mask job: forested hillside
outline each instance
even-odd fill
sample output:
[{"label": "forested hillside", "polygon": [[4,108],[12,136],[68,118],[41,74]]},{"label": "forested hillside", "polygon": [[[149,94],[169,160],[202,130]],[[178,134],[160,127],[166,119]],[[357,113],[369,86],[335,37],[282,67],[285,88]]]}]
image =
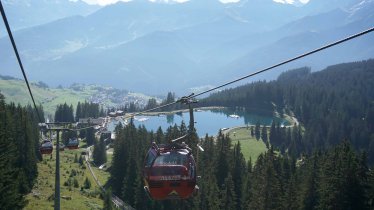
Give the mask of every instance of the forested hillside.
[{"label": "forested hillside", "polygon": [[369,170],[366,164],[366,153],[357,154],[346,140],[334,148],[324,152],[319,150],[298,160],[290,156],[277,154],[271,147],[265,154],[261,154],[255,163],[250,160],[246,162],[241,152],[240,144],[232,145],[229,137],[219,134],[216,140],[208,136],[201,140],[204,152],[197,154],[197,150],[193,147],[198,139],[194,136],[186,142],[192,147],[195,158],[198,154],[198,175],[202,177],[197,181],[200,188],[198,196],[185,200],[152,201],[145,193],[143,189],[144,185],[142,175],[144,157],[153,140],[159,143],[164,143],[178,136],[185,134],[187,129],[185,125],[170,127],[165,133],[160,129],[155,133],[149,132],[143,127],[136,128],[131,122],[126,128],[117,127],[117,137],[114,144],[114,150],[109,187],[112,187],[114,193],[136,209],[202,209],[206,210],[227,209],[374,209],[374,177],[373,170]]},{"label": "forested hillside", "polygon": [[298,153],[306,152],[310,154],[315,149],[325,149],[337,144],[347,139],[357,151],[367,150],[368,154],[368,159],[370,164],[374,164],[374,60],[372,60],[342,64],[331,66],[322,71],[311,73],[310,68],[303,68],[289,71],[280,75],[276,81],[264,82],[266,81],[257,82],[239,87],[221,91],[210,96],[199,103],[202,106],[214,106],[243,107],[249,110],[257,109],[276,110],[282,114],[284,112],[293,113],[305,128],[305,132],[301,141],[297,143]]},{"label": "forested hillside", "polygon": [[4,97],[0,92],[0,177],[0,209],[22,209],[25,205],[24,195],[30,192],[37,176],[37,163],[41,158],[38,148],[39,148],[39,135],[36,114],[35,116],[32,107],[22,107],[13,103],[11,104],[6,104]]},{"label": "forested hillside", "polygon": [[[152,141],[164,143],[187,132],[185,124],[172,126],[164,132],[160,129],[155,133],[149,133],[145,127],[136,128],[131,123],[125,127],[116,127],[117,136],[114,145],[110,184],[115,194],[137,209],[374,209],[374,174],[367,164],[368,159],[373,163],[374,87],[374,60],[332,66],[320,72],[311,73],[309,68],[296,69],[283,74],[275,81],[268,82],[262,81],[216,93],[199,102],[199,106],[224,106],[249,110],[276,111],[281,114],[295,115],[301,125],[288,128],[279,125],[279,122],[274,122],[269,129],[269,150],[255,161],[250,160],[246,162],[241,151],[240,143],[232,145],[230,137],[221,133],[215,138],[208,136],[200,140],[205,152],[197,154],[197,148],[193,148],[194,157],[198,157],[198,174],[202,177],[198,182],[201,191],[198,196],[187,200],[155,201],[148,199],[143,189],[142,173],[144,156]],[[194,135],[186,142],[192,147],[199,141]]]}]

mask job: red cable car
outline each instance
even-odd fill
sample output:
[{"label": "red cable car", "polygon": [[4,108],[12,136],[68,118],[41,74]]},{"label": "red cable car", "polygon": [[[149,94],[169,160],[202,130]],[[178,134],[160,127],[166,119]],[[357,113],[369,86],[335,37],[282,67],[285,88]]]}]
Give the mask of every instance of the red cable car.
[{"label": "red cable car", "polygon": [[43,142],[41,144],[39,149],[41,154],[51,154],[53,150],[53,145],[51,141],[49,140],[43,140]]},{"label": "red cable car", "polygon": [[187,199],[192,195],[196,195],[199,189],[196,183],[196,165],[190,148],[186,145],[182,143],[182,145],[178,144],[163,145],[157,146],[154,142],[152,148],[149,150],[145,160],[143,175],[145,183],[144,189],[151,198],[156,200],[175,199]]},{"label": "red cable car", "polygon": [[72,149],[78,149],[79,147],[79,142],[77,138],[73,139],[69,139],[68,144],[66,146],[67,148]]},{"label": "red cable car", "polygon": [[[144,189],[149,196],[150,197],[155,200],[176,199],[187,199],[193,195],[197,195],[199,188],[197,185],[196,164],[190,148],[184,142],[181,144],[176,143],[176,142],[185,138],[194,132],[194,123],[193,109],[191,104],[196,102],[195,100],[191,99],[192,95],[180,98],[180,102],[189,105],[190,119],[189,131],[187,135],[181,137],[171,141],[171,143],[166,145],[158,145],[152,142],[152,146],[149,150],[145,159],[144,165],[143,176],[145,184]],[[203,151],[201,147],[198,145],[199,149]]]}]

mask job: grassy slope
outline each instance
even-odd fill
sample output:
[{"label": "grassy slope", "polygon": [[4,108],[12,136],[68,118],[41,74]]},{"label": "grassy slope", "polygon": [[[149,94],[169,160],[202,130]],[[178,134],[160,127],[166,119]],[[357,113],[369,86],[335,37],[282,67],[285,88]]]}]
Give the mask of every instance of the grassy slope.
[{"label": "grassy slope", "polygon": [[[88,99],[92,96],[98,94],[105,94],[106,92],[101,90],[104,89],[107,91],[113,89],[110,87],[105,87],[97,85],[82,85],[83,89],[79,91],[67,88],[66,89],[48,88],[44,89],[32,84],[31,83],[31,87],[36,103],[38,104],[42,104],[46,115],[51,114],[53,115],[55,111],[58,104],[62,104],[66,102],[69,106],[71,103],[75,109],[78,102],[83,102]],[[0,91],[5,97],[7,103],[14,102],[18,104],[25,105],[32,104],[31,96],[30,98],[27,87],[23,80],[6,80],[0,79]],[[139,93],[134,93],[132,92],[127,94],[132,97],[141,98],[146,101],[152,97]],[[106,98],[102,103],[108,106],[113,106],[118,105],[110,99]],[[160,98],[156,100],[160,102]]]},{"label": "grassy slope", "polygon": [[267,150],[265,145],[261,138],[258,142],[254,137],[251,137],[250,133],[250,129],[244,128],[238,128],[231,130],[229,133],[230,138],[232,139],[232,143],[233,145],[240,141],[242,153],[247,161],[251,158],[253,164],[257,159],[257,158],[260,154],[265,152]]},{"label": "grassy slope", "polygon": [[[95,196],[91,196],[84,194],[80,191],[86,177],[91,180],[91,187],[90,192],[99,191],[88,169],[81,168],[78,163],[74,163],[74,154],[80,154],[81,150],[65,150],[60,153],[60,171],[61,197],[66,196],[70,196],[72,200],[68,200],[61,198],[61,209],[98,209],[102,208],[103,203],[98,194]],[[49,155],[44,155],[44,160],[38,163],[38,169],[39,175],[32,191],[36,194],[40,195],[34,196],[32,192],[26,197],[28,204],[25,209],[53,209],[54,200],[47,201],[48,199],[54,192],[55,166],[55,154],[54,152],[51,160]],[[64,186],[64,182],[67,180],[72,169],[76,169],[79,173],[75,176],[79,183],[79,188],[75,188],[72,186],[70,191],[69,186]]]},{"label": "grassy slope", "polygon": [[[36,102],[38,104],[42,104],[46,114],[52,114],[55,110],[57,105],[66,102],[70,105],[71,103],[75,108],[79,101],[87,100],[89,96],[93,94],[95,91],[91,89],[84,90],[79,92],[69,89],[51,89],[53,88],[44,89],[37,86],[31,84],[31,88]],[[22,81],[18,80],[0,80],[1,93],[5,96],[7,103],[12,102],[19,103],[23,105],[31,104],[32,102],[31,98],[29,95],[26,84]]]}]

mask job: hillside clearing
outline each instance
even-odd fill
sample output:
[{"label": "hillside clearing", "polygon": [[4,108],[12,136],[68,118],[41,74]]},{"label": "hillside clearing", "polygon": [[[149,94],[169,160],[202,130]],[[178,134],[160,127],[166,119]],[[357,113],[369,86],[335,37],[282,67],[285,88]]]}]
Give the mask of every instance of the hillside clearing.
[{"label": "hillside clearing", "polygon": [[252,163],[254,163],[255,162],[260,154],[263,153],[268,150],[267,149],[265,143],[260,139],[261,140],[256,140],[256,138],[251,136],[250,133],[250,127],[246,128],[247,127],[241,127],[239,128],[235,128],[229,131],[228,134],[230,136],[233,145],[238,143],[239,141],[241,146],[241,150],[247,162],[251,157]]}]

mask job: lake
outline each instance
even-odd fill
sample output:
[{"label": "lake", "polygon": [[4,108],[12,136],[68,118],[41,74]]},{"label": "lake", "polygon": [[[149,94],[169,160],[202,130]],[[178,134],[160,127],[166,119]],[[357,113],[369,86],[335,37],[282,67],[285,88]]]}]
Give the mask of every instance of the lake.
[{"label": "lake", "polygon": [[[270,115],[260,115],[252,113],[240,112],[227,109],[223,109],[221,110],[208,110],[196,111],[194,112],[195,120],[195,128],[199,136],[203,137],[207,134],[211,136],[216,135],[221,128],[228,128],[237,126],[250,125],[255,125],[259,121],[261,125],[271,125],[272,121],[275,120],[286,126],[290,123],[286,120],[278,117],[274,117]],[[169,126],[174,126],[174,124],[180,125],[183,120],[188,127],[189,121],[189,115],[188,111],[183,113],[173,114],[168,115],[152,116],[135,116],[134,123],[136,126],[143,125],[149,130],[156,131],[160,126],[164,132]],[[118,121],[113,121],[108,125],[108,130],[113,131]],[[237,115],[237,119],[229,116],[233,114]]]}]

